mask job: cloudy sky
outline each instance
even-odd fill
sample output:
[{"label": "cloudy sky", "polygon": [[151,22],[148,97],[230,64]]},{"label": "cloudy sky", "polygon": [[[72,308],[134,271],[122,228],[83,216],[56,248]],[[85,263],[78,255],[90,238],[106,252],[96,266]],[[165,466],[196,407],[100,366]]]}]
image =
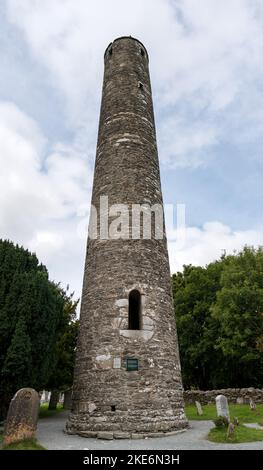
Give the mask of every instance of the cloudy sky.
[{"label": "cloudy sky", "polygon": [[186,242],[171,240],[169,244],[171,271],[181,270],[183,264],[203,265],[219,257],[223,251],[232,252],[246,244],[263,245],[262,199],[263,83],[263,0],[0,0],[0,237],[10,239],[36,252],[39,259],[47,265],[52,279],[68,284],[79,296],[81,289],[86,239],[87,211],[89,207],[96,142],[103,69],[103,51],[114,38],[124,35],[133,35],[144,43],[149,53],[164,202],[186,204]]}]

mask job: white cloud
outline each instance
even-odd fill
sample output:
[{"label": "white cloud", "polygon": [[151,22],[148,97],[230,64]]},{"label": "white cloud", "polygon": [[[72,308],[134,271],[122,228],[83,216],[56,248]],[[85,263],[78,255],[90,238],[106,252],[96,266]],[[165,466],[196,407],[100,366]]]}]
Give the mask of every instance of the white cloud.
[{"label": "white cloud", "polygon": [[[69,282],[76,289],[80,287],[76,278],[72,277],[72,271],[65,272],[65,264],[69,267],[79,258],[79,253],[83,253],[83,242],[80,247],[76,242],[77,236],[77,225],[79,221],[78,211],[82,203],[90,198],[91,174],[88,170],[88,163],[85,155],[80,154],[78,147],[68,147],[58,143],[55,147],[53,152],[47,154],[46,140],[36,123],[13,104],[0,102],[0,139],[1,143],[0,164],[2,170],[0,174],[0,238],[9,238],[35,251],[42,262],[47,262],[52,277],[65,283]],[[59,265],[59,257],[63,258],[63,267]]]},{"label": "white cloud", "polygon": [[[200,2],[196,0],[155,0],[154,6],[152,0],[115,1],[99,0],[95,2],[63,0],[7,0],[9,20],[23,32],[34,58],[48,69],[53,86],[64,96],[70,124],[73,128],[82,128],[84,123],[89,123],[88,128],[82,131],[89,134],[89,141],[95,143],[103,65],[103,52],[109,42],[117,36],[130,34],[141,39],[149,50],[156,110],[162,110],[162,125],[159,129],[160,142],[170,142],[169,146],[165,145],[161,154],[166,164],[173,166],[199,166],[209,160],[214,145],[230,136],[238,143],[238,138],[245,130],[248,137],[255,138],[255,132],[262,132],[261,120],[252,104],[248,110],[251,95],[255,96],[256,102],[262,101],[261,87],[255,83],[255,78],[263,80],[262,54],[263,50],[263,5],[259,0],[208,0]],[[247,131],[253,115],[253,135]],[[238,126],[234,121],[237,110],[239,114]]]},{"label": "white cloud", "polygon": [[188,167],[195,168],[203,164],[207,159],[207,150],[216,145],[219,139],[219,131],[211,124],[203,122],[198,122],[192,123],[190,127],[185,120],[174,117],[164,119],[160,124],[160,127],[158,133],[160,135],[159,144],[159,149],[160,159],[165,163],[171,167]]},{"label": "white cloud", "polygon": [[[0,102],[0,129],[1,149],[0,236],[8,237],[35,250],[43,262],[47,263],[52,276],[71,285],[75,290],[80,291],[85,242],[79,239],[77,230],[82,208],[90,199],[91,174],[90,155],[94,157],[103,69],[103,54],[108,43],[118,36],[131,34],[144,42],[150,54],[150,66],[157,117],[160,155],[163,162],[170,167],[196,167],[206,164],[213,156],[213,149],[225,140],[230,140],[236,145],[255,140],[262,132],[262,98],[261,83],[263,79],[263,5],[261,0],[131,0],[98,0],[94,3],[83,0],[6,0],[7,16],[10,28],[18,28],[25,40],[32,60],[47,72],[46,83],[58,95],[65,108],[65,134],[71,129],[71,137],[54,143],[47,140],[45,130],[14,104]],[[238,249],[245,244],[262,242],[262,230],[235,232],[218,222],[206,224],[201,228],[187,227],[187,239],[184,249],[171,241],[170,248],[172,270],[180,269],[184,263],[204,264],[221,255],[223,249],[229,250]]]},{"label": "white cloud", "polygon": [[[263,246],[263,228],[255,230],[234,231],[228,226],[216,221],[211,222],[206,222],[201,228],[195,227],[186,227],[183,243],[181,234],[180,241],[169,241],[169,252],[171,272],[181,271],[184,265],[190,264],[198,266],[204,266],[210,262],[220,258],[223,253],[229,254],[242,249],[245,245],[252,246]],[[176,231],[172,239],[176,240]]]}]

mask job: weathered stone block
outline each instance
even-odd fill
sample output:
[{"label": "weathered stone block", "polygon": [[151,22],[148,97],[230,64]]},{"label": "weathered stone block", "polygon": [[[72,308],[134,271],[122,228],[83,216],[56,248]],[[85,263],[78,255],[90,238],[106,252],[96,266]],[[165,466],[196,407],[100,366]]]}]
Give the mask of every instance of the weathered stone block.
[{"label": "weathered stone block", "polygon": [[108,440],[112,440],[113,438],[113,432],[107,432],[99,431],[97,434],[97,438],[99,439]]},{"label": "weathered stone block", "polygon": [[230,422],[230,416],[229,411],[227,398],[223,395],[218,395],[216,398],[216,404],[217,414],[218,418],[219,416],[226,417]]},{"label": "weathered stone block", "polygon": [[115,439],[130,439],[131,437],[130,433],[118,431],[119,432],[114,432],[113,434]]},{"label": "weathered stone block", "polygon": [[37,426],[39,407],[40,402],[38,393],[34,389],[28,388],[23,388],[17,392],[11,401],[4,429],[4,445],[8,445],[26,439],[30,439],[35,437],[35,433]]}]

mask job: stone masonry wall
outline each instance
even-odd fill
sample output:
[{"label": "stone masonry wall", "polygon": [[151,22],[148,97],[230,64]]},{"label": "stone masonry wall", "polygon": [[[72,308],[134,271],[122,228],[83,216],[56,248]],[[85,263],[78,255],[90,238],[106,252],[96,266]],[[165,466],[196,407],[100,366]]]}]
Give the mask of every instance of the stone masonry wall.
[{"label": "stone masonry wall", "polygon": [[[176,329],[172,300],[166,238],[156,240],[153,231],[150,239],[88,239],[80,322],[80,333],[78,342],[73,393],[73,406],[66,431],[83,435],[93,436],[106,431],[117,437],[140,433],[165,432],[183,428],[188,425],[184,412],[183,395]],[[162,204],[162,196],[147,51],[139,41],[129,37],[116,39],[107,49],[105,55],[105,67],[92,201],[98,212],[98,230],[100,230],[100,196],[108,196],[109,207],[113,204]],[[141,330],[128,330],[128,295],[134,288],[141,293]],[[139,363],[139,371],[126,371],[126,358],[137,358]]]},{"label": "stone masonry wall", "polygon": [[188,390],[184,391],[184,399],[186,404],[194,404],[196,400],[203,404],[214,404],[216,396],[221,394],[225,395],[230,403],[236,403],[238,399],[243,399],[244,403],[249,403],[251,397],[255,403],[263,403],[263,389],[256,389],[251,387],[251,388],[224,389],[203,391],[199,390]]}]

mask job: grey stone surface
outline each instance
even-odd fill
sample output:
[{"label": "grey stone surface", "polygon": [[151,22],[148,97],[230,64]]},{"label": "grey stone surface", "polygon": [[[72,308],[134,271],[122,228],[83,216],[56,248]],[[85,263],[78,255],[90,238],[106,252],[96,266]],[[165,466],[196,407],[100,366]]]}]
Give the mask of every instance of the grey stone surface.
[{"label": "grey stone surface", "polygon": [[118,450],[174,450],[233,450],[263,450],[263,442],[259,442],[236,444],[222,444],[209,442],[206,438],[209,431],[214,425],[211,421],[194,421],[190,422],[191,428],[172,436],[168,436],[156,438],[140,439],[135,439],[129,440],[125,439],[101,440],[92,438],[88,439],[77,435],[70,435],[63,433],[66,417],[65,413],[58,413],[55,417],[43,419],[39,421],[37,435],[39,442],[46,448],[50,450]]},{"label": "grey stone surface", "polygon": [[250,403],[249,401],[250,409],[253,411],[257,410],[256,409],[256,404],[252,398],[250,398]]},{"label": "grey stone surface", "polygon": [[244,404],[244,398],[243,397],[239,397],[236,399],[236,403],[239,404]]},{"label": "grey stone surface", "polygon": [[[134,239],[88,239],[80,320],[80,332],[78,341],[73,392],[73,406],[67,425],[67,431],[78,433],[83,431],[144,433],[169,431],[184,428],[188,425],[185,415],[176,328],[173,307],[166,237],[155,239],[155,221],[153,216],[151,222],[152,232],[149,239]],[[134,204],[163,204],[161,186],[147,50],[139,41],[129,37],[116,39],[105,52],[105,68],[92,198],[92,203],[98,210],[98,229],[100,229],[100,196],[108,196],[109,208],[114,204],[126,204],[129,208]],[[129,294],[134,288],[141,293],[141,330],[129,330],[128,315]],[[126,358],[137,358],[139,366],[137,371],[126,371]],[[114,368],[115,357],[121,357],[121,368]],[[90,411],[89,402],[96,404],[96,410]],[[142,83],[144,87],[138,87],[138,82]],[[143,228],[141,219],[139,229]]]},{"label": "grey stone surface", "polygon": [[97,436],[98,439],[111,440],[113,439],[113,433],[111,432],[99,432],[98,431]]},{"label": "grey stone surface", "polygon": [[216,406],[217,414],[218,418],[219,416],[226,417],[229,421],[230,419],[230,417],[228,403],[227,398],[223,395],[218,395],[216,398]]},{"label": "grey stone surface", "polygon": [[8,445],[25,439],[34,438],[37,426],[40,398],[39,400],[39,395],[34,389],[28,388],[24,388],[17,391],[10,403],[7,417],[4,429],[4,445]]},{"label": "grey stone surface", "polygon": [[201,416],[203,415],[203,411],[201,403],[199,401],[195,401],[196,409],[197,409],[197,413],[200,417]]},{"label": "grey stone surface", "polygon": [[263,431],[263,426],[257,423],[247,423],[243,425],[247,426],[245,427],[256,429]]},{"label": "grey stone surface", "polygon": [[72,406],[72,388],[70,388],[64,391],[64,393],[63,408],[66,410],[70,410]]}]

